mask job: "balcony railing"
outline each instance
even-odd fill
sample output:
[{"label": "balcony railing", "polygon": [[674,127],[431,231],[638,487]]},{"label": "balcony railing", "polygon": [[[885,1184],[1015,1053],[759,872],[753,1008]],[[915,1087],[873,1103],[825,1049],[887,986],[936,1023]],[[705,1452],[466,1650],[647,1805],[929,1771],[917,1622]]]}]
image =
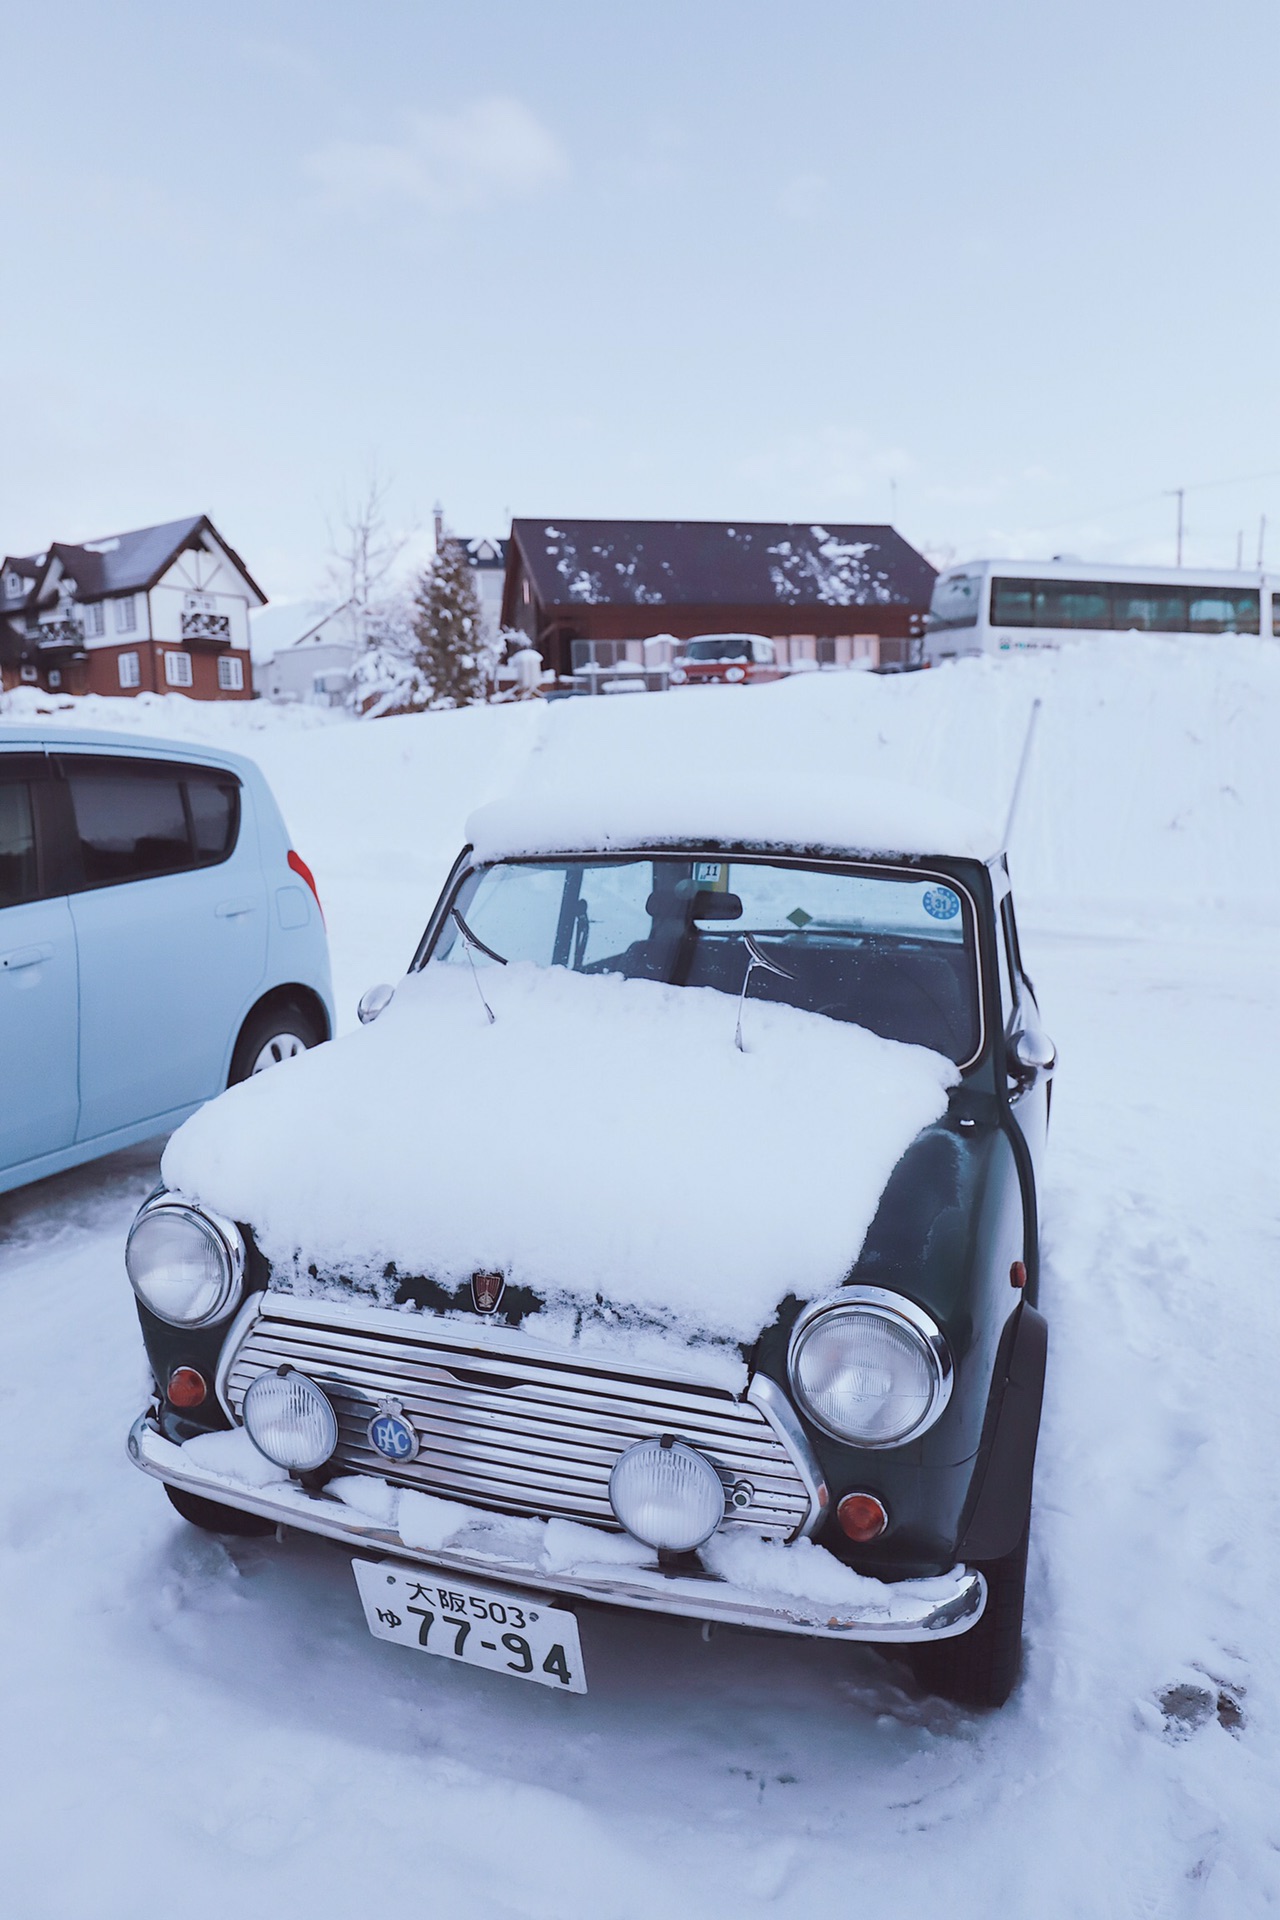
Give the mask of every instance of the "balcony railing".
[{"label": "balcony railing", "polygon": [[84,645],[84,634],[82,624],[78,619],[66,618],[52,621],[39,623],[28,629],[28,637],[36,642],[41,651],[52,650],[81,649]]},{"label": "balcony railing", "polygon": [[187,640],[202,640],[229,645],[231,637],[229,616],[205,612],[184,612],[182,616],[182,637]]}]

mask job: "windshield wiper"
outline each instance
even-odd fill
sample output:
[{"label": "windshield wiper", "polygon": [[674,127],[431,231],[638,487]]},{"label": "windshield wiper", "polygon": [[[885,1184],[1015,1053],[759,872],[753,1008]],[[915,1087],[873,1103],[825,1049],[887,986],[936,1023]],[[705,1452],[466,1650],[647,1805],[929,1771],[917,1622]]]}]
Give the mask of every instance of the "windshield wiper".
[{"label": "windshield wiper", "polygon": [[735,1045],[739,1051],[745,1052],[742,1031],[742,1016],[751,979],[755,970],[762,969],[788,980],[794,980],[795,975],[780,966],[765,953],[751,934],[745,933],[741,936],[749,957],[738,1004],[737,1024],[735,1035]]},{"label": "windshield wiper", "polygon": [[495,1024],[495,1016],[484,994],[476,968],[472,950],[476,949],[496,963],[505,967],[508,963],[507,959],[498,953],[479,938],[469,926],[458,908],[454,906],[451,910],[451,916],[463,938],[468,962],[476,988],[490,1024]]}]

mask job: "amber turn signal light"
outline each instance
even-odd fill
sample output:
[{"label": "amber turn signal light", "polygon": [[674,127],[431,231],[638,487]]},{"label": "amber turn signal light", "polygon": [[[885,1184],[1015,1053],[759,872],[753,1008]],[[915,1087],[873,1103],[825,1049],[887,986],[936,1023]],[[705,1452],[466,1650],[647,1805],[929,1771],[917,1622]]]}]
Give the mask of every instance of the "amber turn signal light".
[{"label": "amber turn signal light", "polygon": [[206,1381],[199,1371],[190,1367],[182,1366],[175,1369],[168,1379],[167,1396],[170,1404],[177,1408],[186,1409],[197,1407],[205,1400],[208,1390]]},{"label": "amber turn signal light", "polygon": [[1025,1287],[1027,1279],[1027,1273],[1025,1265],[1021,1260],[1016,1260],[1011,1264],[1010,1273],[1010,1284],[1016,1289],[1021,1289]]},{"label": "amber turn signal light", "polygon": [[865,1545],[882,1534],[888,1523],[887,1511],[879,1499],[871,1494],[856,1492],[845,1495],[838,1504],[837,1519],[842,1530],[852,1542]]}]

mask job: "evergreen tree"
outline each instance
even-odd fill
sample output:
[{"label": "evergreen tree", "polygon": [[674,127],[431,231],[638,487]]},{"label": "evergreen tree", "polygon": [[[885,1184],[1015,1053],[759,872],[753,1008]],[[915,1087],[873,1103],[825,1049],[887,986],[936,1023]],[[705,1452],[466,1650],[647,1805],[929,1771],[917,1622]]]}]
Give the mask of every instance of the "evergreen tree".
[{"label": "evergreen tree", "polygon": [[494,661],[483,637],[481,613],[472,571],[462,542],[445,537],[432,563],[424,571],[415,589],[412,622],[416,645],[415,663],[423,683],[430,687],[432,707],[459,707],[486,699]]}]

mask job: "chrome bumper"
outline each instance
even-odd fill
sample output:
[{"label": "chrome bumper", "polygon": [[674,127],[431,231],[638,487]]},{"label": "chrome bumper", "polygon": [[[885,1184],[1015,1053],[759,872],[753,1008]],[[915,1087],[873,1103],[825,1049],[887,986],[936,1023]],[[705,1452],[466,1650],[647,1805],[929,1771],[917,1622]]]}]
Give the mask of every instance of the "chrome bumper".
[{"label": "chrome bumper", "polygon": [[875,1604],[853,1609],[737,1588],[711,1574],[693,1575],[635,1566],[554,1571],[448,1547],[427,1551],[406,1544],[395,1529],[370,1520],[336,1498],[286,1482],[255,1489],[181,1461],[181,1450],[162,1437],[149,1411],[135,1421],[128,1437],[128,1456],[141,1471],[197,1496],[359,1549],[517,1589],[724,1624],[823,1639],[881,1643],[917,1643],[956,1637],[973,1627],[984,1609],[987,1591],[983,1574],[960,1565],[933,1582],[927,1599],[890,1583],[877,1582]]}]

